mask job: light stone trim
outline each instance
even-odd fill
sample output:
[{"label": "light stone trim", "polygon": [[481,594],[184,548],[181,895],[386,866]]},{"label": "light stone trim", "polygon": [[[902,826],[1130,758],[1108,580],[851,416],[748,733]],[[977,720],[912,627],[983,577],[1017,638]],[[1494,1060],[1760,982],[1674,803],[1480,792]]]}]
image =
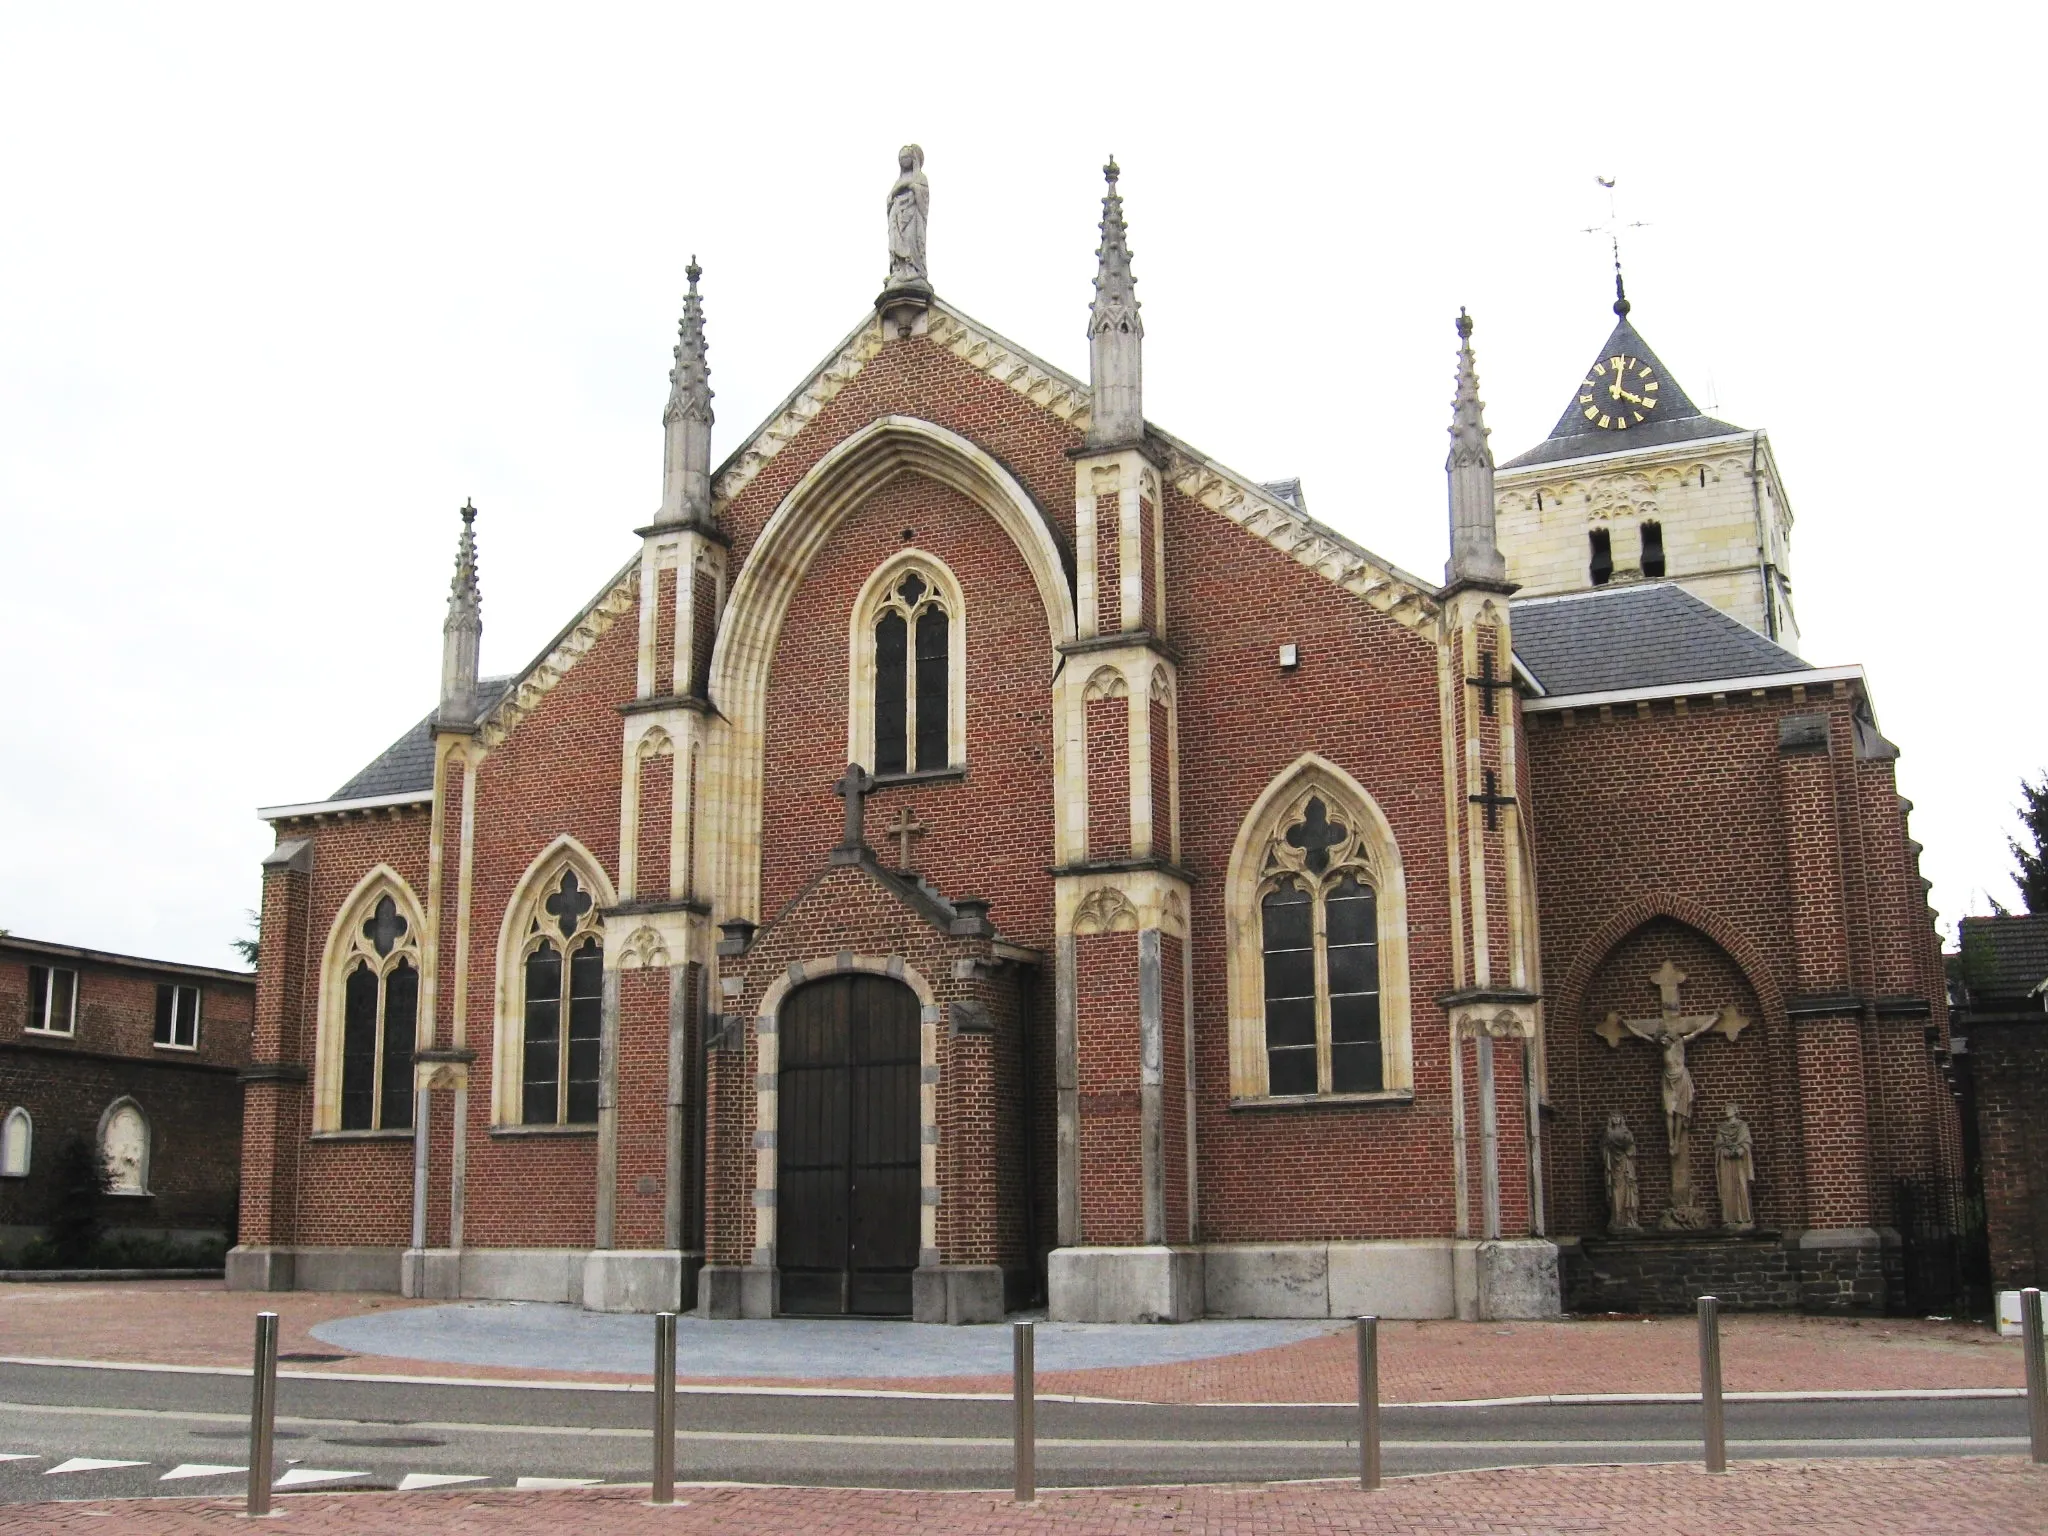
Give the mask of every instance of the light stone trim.
[{"label": "light stone trim", "polygon": [[1311,794],[1323,797],[1334,816],[1355,831],[1359,859],[1369,872],[1376,895],[1378,915],[1383,1092],[1413,1089],[1410,976],[1405,872],[1391,825],[1376,799],[1344,769],[1318,754],[1307,753],[1275,777],[1254,802],[1241,825],[1227,868],[1224,896],[1230,1012],[1230,1096],[1236,1100],[1268,1097],[1263,985],[1263,943],[1259,900],[1268,851],[1292,823]]},{"label": "light stone trim", "polygon": [[[933,553],[913,546],[891,555],[867,578],[850,612],[848,642],[848,760],[874,773],[875,627],[903,576],[914,571],[935,589],[948,621],[948,768],[967,765],[967,607],[962,585],[950,566]],[[915,628],[912,624],[908,637],[906,732],[907,761],[914,762],[917,725]]]},{"label": "light stone trim", "polygon": [[[524,1002],[524,958],[529,926],[541,911],[540,905],[565,869],[574,869],[593,902],[592,914],[617,905],[619,897],[600,861],[575,837],[563,833],[540,852],[515,885],[502,918],[497,951],[493,1051],[491,1124],[497,1128],[522,1124]],[[596,925],[605,948],[605,968],[608,976],[618,968],[618,956],[612,948],[607,924]],[[563,949],[565,968],[569,952]]]},{"label": "light stone trim", "polygon": [[757,475],[881,352],[887,340],[878,317],[871,315],[863,320],[798,390],[731,455],[713,478],[713,506],[720,507],[738,498]]},{"label": "light stone trim", "polygon": [[544,653],[527,667],[500,701],[479,724],[479,738],[488,749],[500,745],[581,658],[603,637],[617,620],[638,606],[641,561],[637,555]]},{"label": "light stone trim", "polygon": [[[950,430],[917,418],[890,416],[877,419],[839,443],[805,474],[771,516],[737,577],[713,653],[711,695],[724,720],[714,732],[715,763],[706,774],[704,840],[720,863],[716,885],[729,915],[759,920],[759,837],[768,676],[790,602],[816,554],[840,523],[887,483],[906,472],[922,475],[967,497],[987,511],[1016,544],[1039,592],[1053,649],[1074,638],[1074,614],[1058,549],[1035,504],[1007,470],[981,449]],[[1055,796],[1065,794],[1065,767],[1055,761]],[[1072,857],[1068,848],[1058,847],[1056,857]]]},{"label": "light stone trim", "polygon": [[[777,1242],[775,1192],[778,1186],[779,1098],[779,1011],[790,992],[809,982],[852,973],[879,975],[906,984],[918,998],[920,1009],[920,1187],[935,1193],[938,1187],[938,1043],[942,1012],[930,982],[900,956],[874,956],[841,952],[793,963],[765,989],[754,1018],[757,1046],[756,1099],[754,1136],[755,1178],[752,1205],[754,1220],[754,1263],[772,1266]],[[937,1248],[937,1201],[920,1200],[920,1249]]]},{"label": "light stone trim", "polygon": [[[346,976],[359,950],[356,940],[359,929],[382,897],[389,894],[408,925],[408,933],[388,957],[378,957],[371,948],[366,957],[381,971],[390,969],[403,956],[419,965],[424,944],[425,912],[409,884],[389,864],[379,863],[361,878],[338,907],[323,947],[317,1000],[313,1081],[313,1130],[316,1134],[340,1129],[340,1097]],[[422,986],[421,1006],[426,1001]]]}]

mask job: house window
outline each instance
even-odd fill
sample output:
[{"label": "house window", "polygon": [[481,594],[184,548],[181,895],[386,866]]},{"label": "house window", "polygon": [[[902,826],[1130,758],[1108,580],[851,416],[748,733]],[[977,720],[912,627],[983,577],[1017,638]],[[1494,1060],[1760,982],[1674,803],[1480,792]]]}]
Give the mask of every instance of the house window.
[{"label": "house window", "polygon": [[32,1031],[68,1035],[74,1033],[78,984],[77,971],[65,968],[30,966],[27,1028]]},{"label": "house window", "polygon": [[1590,581],[1593,586],[1605,585],[1610,581],[1614,570],[1610,531],[1604,528],[1589,530],[1591,556],[1590,567]]},{"label": "house window", "polygon": [[1377,899],[1364,868],[1332,859],[1332,852],[1355,840],[1352,830],[1333,818],[1321,797],[1310,797],[1301,820],[1285,834],[1285,843],[1300,853],[1299,861],[1276,862],[1260,906],[1264,987],[1268,1092],[1275,1096],[1378,1092],[1385,1084],[1381,1045]]},{"label": "house window", "polygon": [[1641,524],[1642,571],[1647,578],[1662,578],[1666,573],[1666,559],[1660,522],[1652,520]]},{"label": "house window", "polygon": [[880,776],[935,772],[963,766],[965,759],[964,633],[959,583],[939,561],[921,552],[908,550],[892,558],[871,576],[856,605],[852,633],[850,757]]},{"label": "house window", "polygon": [[416,1045],[420,983],[416,932],[392,894],[380,895],[355,930],[343,987],[338,1129],[345,1131],[400,1131],[413,1126],[413,1055]]},{"label": "house window", "polygon": [[165,983],[156,987],[154,1042],[159,1047],[179,1049],[197,1049],[201,990],[197,986]]},{"label": "house window", "polygon": [[10,1110],[0,1125],[0,1177],[25,1178],[30,1173],[33,1135],[32,1119],[25,1108],[17,1106]]},{"label": "house window", "polygon": [[564,869],[535,914],[521,962],[524,998],[522,1053],[521,1122],[528,1125],[596,1123],[597,1117],[602,1024],[603,949],[595,914],[597,904],[572,867]]}]

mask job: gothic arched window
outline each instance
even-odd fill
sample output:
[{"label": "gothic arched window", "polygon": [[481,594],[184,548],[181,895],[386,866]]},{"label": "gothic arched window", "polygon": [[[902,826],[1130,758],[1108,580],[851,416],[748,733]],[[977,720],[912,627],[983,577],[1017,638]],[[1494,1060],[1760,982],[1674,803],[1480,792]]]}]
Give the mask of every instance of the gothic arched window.
[{"label": "gothic arched window", "polygon": [[1280,846],[1296,856],[1272,855],[1260,905],[1269,1094],[1279,1096],[1378,1092],[1384,1086],[1379,1004],[1377,896],[1363,863],[1332,859],[1355,840],[1352,830],[1333,818],[1321,796],[1309,797],[1300,821],[1286,831]]},{"label": "gothic arched window", "polygon": [[1413,1090],[1404,874],[1390,826],[1372,798],[1342,769],[1310,754],[1274,781],[1256,802],[1239,833],[1226,877],[1231,1095],[1238,1100],[1407,1094]]},{"label": "gothic arched window", "polygon": [[383,894],[355,930],[343,984],[339,1130],[408,1130],[413,1124],[413,1060],[418,1024],[419,974],[416,936],[392,895]]},{"label": "gothic arched window", "polygon": [[598,1117],[599,1075],[602,1027],[603,952],[596,898],[585,888],[574,868],[565,867],[549,885],[530,918],[520,960],[523,991],[520,1122],[529,1125],[595,1123]]},{"label": "gothic arched window", "polygon": [[850,731],[851,758],[881,776],[941,771],[964,765],[964,641],[959,584],[943,564],[921,553],[905,552],[889,561],[871,577],[856,606],[852,636],[851,698],[854,714]]},{"label": "gothic arched window", "polygon": [[30,1173],[33,1138],[32,1118],[26,1108],[17,1106],[10,1110],[0,1126],[0,1177],[25,1178]]}]

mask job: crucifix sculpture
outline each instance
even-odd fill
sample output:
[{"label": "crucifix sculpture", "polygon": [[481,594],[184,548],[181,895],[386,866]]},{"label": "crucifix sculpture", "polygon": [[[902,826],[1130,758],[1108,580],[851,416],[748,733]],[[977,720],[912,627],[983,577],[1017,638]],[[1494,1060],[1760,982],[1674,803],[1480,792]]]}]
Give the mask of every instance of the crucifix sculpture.
[{"label": "crucifix sculpture", "polygon": [[1660,1015],[1655,1019],[1625,1020],[1612,1011],[1595,1031],[1615,1049],[1628,1034],[1660,1046],[1664,1058],[1661,1090],[1671,1167],[1670,1205],[1659,1224],[1667,1230],[1708,1226],[1707,1218],[1693,1197],[1689,1155],[1695,1084],[1686,1062],[1685,1044],[1710,1030],[1717,1030],[1732,1042],[1750,1022],[1734,1005],[1725,1006],[1716,1013],[1686,1016],[1681,1011],[1679,988],[1688,978],[1667,958],[1649,978],[1660,993]]},{"label": "crucifix sculpture", "polygon": [[927,825],[917,818],[908,806],[900,808],[896,820],[885,829],[888,835],[895,838],[898,842],[899,870],[909,872],[912,868],[911,841],[928,830]]},{"label": "crucifix sculpture", "polygon": [[858,764],[848,763],[844,776],[834,784],[834,792],[844,799],[846,811],[844,835],[841,847],[848,850],[857,850],[864,847],[864,799],[874,786],[874,778]]}]

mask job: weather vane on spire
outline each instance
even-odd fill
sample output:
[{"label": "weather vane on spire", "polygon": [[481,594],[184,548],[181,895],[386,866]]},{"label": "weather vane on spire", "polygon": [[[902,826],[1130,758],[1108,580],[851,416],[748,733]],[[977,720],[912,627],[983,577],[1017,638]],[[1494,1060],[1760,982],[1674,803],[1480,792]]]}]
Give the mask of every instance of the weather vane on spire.
[{"label": "weather vane on spire", "polygon": [[1615,191],[1618,178],[1596,175],[1596,182],[1606,191],[1609,211],[1607,220],[1601,224],[1585,228],[1582,232],[1605,235],[1609,240],[1614,265],[1616,296],[1613,308],[1618,317],[1626,317],[1631,307],[1625,293],[1619,249],[1619,234],[1622,229],[1636,229],[1649,227],[1644,221],[1634,221],[1624,224],[1619,220]]}]

